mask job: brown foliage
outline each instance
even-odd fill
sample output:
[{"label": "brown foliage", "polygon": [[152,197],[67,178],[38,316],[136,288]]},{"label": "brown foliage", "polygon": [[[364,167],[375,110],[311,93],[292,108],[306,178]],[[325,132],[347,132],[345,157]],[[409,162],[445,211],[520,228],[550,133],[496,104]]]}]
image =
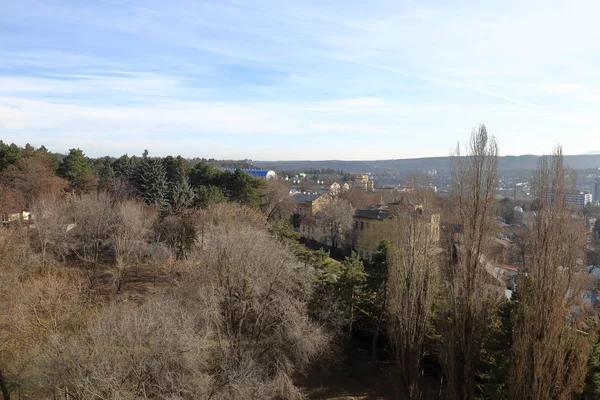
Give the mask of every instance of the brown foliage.
[{"label": "brown foliage", "polygon": [[21,212],[26,209],[26,204],[25,197],[21,193],[6,185],[0,183],[0,215],[15,213]]},{"label": "brown foliage", "polygon": [[16,164],[10,166],[4,173],[4,181],[13,188],[21,193],[27,202],[31,202],[38,197],[48,195],[57,195],[65,190],[68,186],[68,182],[65,180],[56,176],[53,168],[52,161],[48,157],[41,156],[22,157]]},{"label": "brown foliage", "polygon": [[377,204],[381,202],[381,194],[377,194],[372,192],[368,192],[362,189],[356,188],[351,188],[351,189],[341,194],[340,198],[347,201],[356,209],[362,209],[367,207],[372,204]]}]

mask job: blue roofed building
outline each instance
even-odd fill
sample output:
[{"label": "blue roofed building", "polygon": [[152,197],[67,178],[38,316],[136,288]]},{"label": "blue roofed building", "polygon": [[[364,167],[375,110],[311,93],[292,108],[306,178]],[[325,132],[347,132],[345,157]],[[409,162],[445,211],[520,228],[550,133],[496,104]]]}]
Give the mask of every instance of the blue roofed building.
[{"label": "blue roofed building", "polygon": [[[240,169],[240,170],[249,174],[250,175],[261,178],[266,179],[276,179],[277,177],[276,173],[275,172],[271,170],[261,169]],[[235,172],[236,168],[225,168],[225,171],[234,172]]]}]

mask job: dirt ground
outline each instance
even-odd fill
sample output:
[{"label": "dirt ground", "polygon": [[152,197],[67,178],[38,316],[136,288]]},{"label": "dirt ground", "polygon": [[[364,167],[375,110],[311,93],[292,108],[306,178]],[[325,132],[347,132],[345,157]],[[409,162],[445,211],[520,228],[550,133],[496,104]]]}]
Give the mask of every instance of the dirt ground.
[{"label": "dirt ground", "polygon": [[[345,360],[334,362],[325,360],[314,364],[310,370],[303,376],[298,378],[296,383],[302,388],[307,397],[312,400],[394,400],[401,399],[398,392],[397,371],[392,360],[387,360],[376,363],[371,362],[366,352],[358,346],[354,349],[356,353],[351,365]],[[423,400],[440,400],[440,383],[437,378],[428,377],[424,385]]]}]

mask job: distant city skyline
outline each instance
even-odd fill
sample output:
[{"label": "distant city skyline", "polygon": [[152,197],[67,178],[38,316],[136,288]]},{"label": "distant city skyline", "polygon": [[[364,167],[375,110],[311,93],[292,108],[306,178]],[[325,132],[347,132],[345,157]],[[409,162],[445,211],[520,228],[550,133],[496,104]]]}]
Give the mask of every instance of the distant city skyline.
[{"label": "distant city skyline", "polygon": [[467,144],[471,129],[483,122],[498,140],[501,155],[548,154],[556,144],[562,144],[565,154],[583,154],[600,150],[592,142],[600,121],[600,57],[597,51],[600,35],[596,22],[600,3],[589,0],[572,3],[532,0],[485,3],[440,0],[351,2],[335,1],[224,1],[84,0],[75,2],[66,0],[0,0],[0,139],[22,145],[28,142],[60,153],[77,146],[90,156],[137,154],[148,148],[150,155],[263,160],[371,160],[447,156],[457,143]]}]

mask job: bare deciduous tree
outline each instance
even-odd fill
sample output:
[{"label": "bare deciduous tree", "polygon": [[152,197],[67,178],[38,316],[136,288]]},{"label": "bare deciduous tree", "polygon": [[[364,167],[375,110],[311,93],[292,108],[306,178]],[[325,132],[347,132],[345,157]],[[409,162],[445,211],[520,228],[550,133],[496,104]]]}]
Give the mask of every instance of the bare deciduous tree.
[{"label": "bare deciduous tree", "polygon": [[152,227],[155,220],[156,214],[149,211],[145,204],[138,201],[130,200],[118,204],[116,207],[116,217],[112,227],[109,239],[113,246],[115,255],[116,272],[115,281],[116,291],[119,292],[124,276],[129,269],[135,265],[139,275],[139,258],[144,247],[148,242]]},{"label": "bare deciduous tree", "polygon": [[302,368],[322,350],[325,343],[325,333],[308,317],[307,304],[312,288],[313,276],[311,268],[297,263],[292,253],[263,231],[247,225],[239,225],[233,228],[227,225],[213,226],[205,241],[204,250],[194,259],[190,260],[182,281],[177,293],[187,302],[193,302],[197,310],[206,316],[214,339],[216,356],[222,362],[216,367],[215,382],[212,398],[299,398],[300,394],[291,379],[294,372]]},{"label": "bare deciduous tree", "polygon": [[186,213],[188,214],[178,216],[176,215],[169,215],[163,218],[156,226],[157,239],[166,243],[171,251],[172,257],[178,260],[184,259],[188,254],[197,239],[197,226],[194,213]]},{"label": "bare deciduous tree", "polygon": [[319,211],[315,214],[316,223],[323,234],[323,240],[332,247],[332,254],[336,249],[344,244],[352,227],[354,210],[350,203],[344,199],[334,198],[324,204]]},{"label": "bare deciduous tree", "polygon": [[391,238],[391,245],[388,251],[388,270],[387,293],[388,331],[389,340],[400,370],[400,387],[403,397],[409,399],[417,399],[421,397],[421,385],[423,349],[425,337],[430,327],[433,303],[437,293],[439,276],[439,267],[436,253],[436,245],[427,220],[428,214],[424,214],[420,208],[414,208],[410,211],[398,215],[395,225],[395,233]]},{"label": "bare deciduous tree", "polygon": [[581,294],[587,287],[587,274],[580,262],[584,260],[586,246],[584,222],[574,217],[565,200],[571,186],[566,169],[563,165],[562,150],[559,146],[551,157],[542,157],[534,180],[536,193],[540,200],[540,206],[530,233],[525,251],[525,276],[520,280],[518,288],[518,303],[514,313],[513,354],[512,367],[508,386],[512,398],[536,400],[549,399],[571,399],[582,390],[587,371],[587,362],[591,348],[591,334],[583,333],[585,316]]},{"label": "bare deciduous tree", "polygon": [[347,191],[342,193],[339,197],[344,200],[348,201],[354,208],[361,209],[369,206],[369,205],[377,203],[381,201],[382,194],[378,193],[368,192],[363,189],[359,188],[352,188]]},{"label": "bare deciduous tree", "polygon": [[446,308],[440,320],[441,339],[440,362],[447,379],[448,398],[459,400],[472,400],[475,396],[475,383],[476,365],[480,359],[481,347],[493,306],[497,299],[497,293],[487,284],[486,260],[485,255],[489,250],[493,220],[494,201],[497,182],[498,149],[494,138],[489,136],[485,127],[481,125],[478,129],[473,131],[466,156],[461,156],[458,147],[453,162],[453,181],[452,195],[454,203],[454,221],[460,228],[460,240],[453,244],[446,273],[447,289]]},{"label": "bare deciduous tree", "polygon": [[293,206],[289,194],[289,190],[284,181],[280,181],[273,179],[267,181],[265,186],[262,190],[260,201],[260,206],[261,210],[269,222],[283,217],[287,217],[292,211]]},{"label": "bare deciduous tree", "polygon": [[24,157],[18,160],[16,164],[10,166],[3,174],[4,180],[12,187],[21,192],[27,201],[31,202],[41,196],[57,195],[64,191],[68,186],[68,182],[65,180],[56,176],[53,169],[52,160],[48,157],[34,156],[32,157]]},{"label": "bare deciduous tree", "polygon": [[67,207],[65,201],[54,194],[38,197],[32,204],[31,208],[34,224],[32,231],[35,242],[39,245],[41,261],[40,266],[43,271],[46,267],[51,250],[58,250],[63,248],[67,230],[68,219],[67,214]]},{"label": "bare deciduous tree", "polygon": [[112,224],[111,221],[115,216],[113,199],[106,193],[100,192],[101,193],[75,196],[71,199],[69,213],[75,226],[69,232],[73,251],[83,263],[87,272],[90,285],[94,285],[94,280],[98,269],[103,248],[108,243],[109,230]]}]

